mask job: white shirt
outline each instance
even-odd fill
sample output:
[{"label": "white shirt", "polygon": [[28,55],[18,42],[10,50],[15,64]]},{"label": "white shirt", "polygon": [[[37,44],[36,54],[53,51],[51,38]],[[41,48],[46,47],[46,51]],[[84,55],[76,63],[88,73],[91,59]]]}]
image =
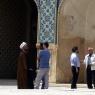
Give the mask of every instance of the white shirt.
[{"label": "white shirt", "polygon": [[[91,70],[95,70],[95,54],[92,54],[91,58],[90,56],[90,60]],[[84,62],[85,65],[86,63],[86,67],[87,69],[89,55],[88,53],[85,57]]]},{"label": "white shirt", "polygon": [[71,66],[80,67],[80,61],[78,56],[77,53],[72,53],[70,59]]}]

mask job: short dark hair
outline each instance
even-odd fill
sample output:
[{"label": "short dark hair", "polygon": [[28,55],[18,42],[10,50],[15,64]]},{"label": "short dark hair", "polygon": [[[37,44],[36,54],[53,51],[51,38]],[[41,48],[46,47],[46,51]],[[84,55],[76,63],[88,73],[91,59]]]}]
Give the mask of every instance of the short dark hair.
[{"label": "short dark hair", "polygon": [[76,52],[78,49],[77,45],[76,47],[75,45],[72,49],[72,52]]},{"label": "short dark hair", "polygon": [[46,46],[47,49],[49,47],[49,43],[47,42],[42,43]]}]

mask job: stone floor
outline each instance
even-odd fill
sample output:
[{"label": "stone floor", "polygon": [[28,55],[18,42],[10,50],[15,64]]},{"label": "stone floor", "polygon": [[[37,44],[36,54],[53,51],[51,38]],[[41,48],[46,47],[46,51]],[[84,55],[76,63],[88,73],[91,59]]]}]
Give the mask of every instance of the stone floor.
[{"label": "stone floor", "polygon": [[86,84],[78,84],[78,89],[74,90],[70,89],[70,84],[60,84],[50,83],[50,85],[49,89],[45,90],[40,90],[42,89],[36,90],[27,89],[25,90],[19,90],[17,89],[16,80],[0,80],[0,95],[95,95],[95,89],[87,89]]}]

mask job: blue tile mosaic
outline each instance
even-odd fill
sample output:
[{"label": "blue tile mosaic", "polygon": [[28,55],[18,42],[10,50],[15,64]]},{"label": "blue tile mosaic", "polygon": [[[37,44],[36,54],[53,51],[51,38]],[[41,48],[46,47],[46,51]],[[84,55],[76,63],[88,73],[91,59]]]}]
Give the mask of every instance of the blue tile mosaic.
[{"label": "blue tile mosaic", "polygon": [[43,42],[47,41],[51,43],[55,43],[56,39],[56,18],[57,4],[58,3],[57,0],[35,0],[36,3],[39,9],[39,15],[40,13],[39,17],[40,15],[39,20],[40,18],[39,23],[40,27],[39,25],[40,29],[39,27],[38,40],[39,42]]},{"label": "blue tile mosaic", "polygon": [[39,42],[43,42],[47,41],[51,43],[55,43],[56,37],[56,10],[57,6],[56,8],[57,4],[57,1],[55,0],[40,0],[40,29],[39,38]]}]

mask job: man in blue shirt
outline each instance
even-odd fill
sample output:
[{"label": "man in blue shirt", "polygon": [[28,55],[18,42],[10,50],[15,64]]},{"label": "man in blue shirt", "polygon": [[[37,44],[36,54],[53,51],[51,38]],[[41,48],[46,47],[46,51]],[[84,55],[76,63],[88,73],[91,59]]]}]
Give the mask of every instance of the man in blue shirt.
[{"label": "man in blue shirt", "polygon": [[44,88],[44,89],[48,89],[48,85],[49,75],[49,63],[50,57],[50,53],[48,49],[49,44],[47,43],[49,42],[45,42],[44,44],[43,42],[43,47],[44,49],[40,51],[39,55],[38,56],[39,70],[36,78],[35,87],[37,89],[39,89],[40,83],[43,78],[44,78],[45,83]]},{"label": "man in blue shirt", "polygon": [[78,55],[78,47],[73,47],[72,49],[72,53],[70,59],[71,66],[72,72],[72,76],[73,74],[71,85],[71,89],[73,89],[77,88],[76,84],[78,79],[79,74],[80,62]]}]

